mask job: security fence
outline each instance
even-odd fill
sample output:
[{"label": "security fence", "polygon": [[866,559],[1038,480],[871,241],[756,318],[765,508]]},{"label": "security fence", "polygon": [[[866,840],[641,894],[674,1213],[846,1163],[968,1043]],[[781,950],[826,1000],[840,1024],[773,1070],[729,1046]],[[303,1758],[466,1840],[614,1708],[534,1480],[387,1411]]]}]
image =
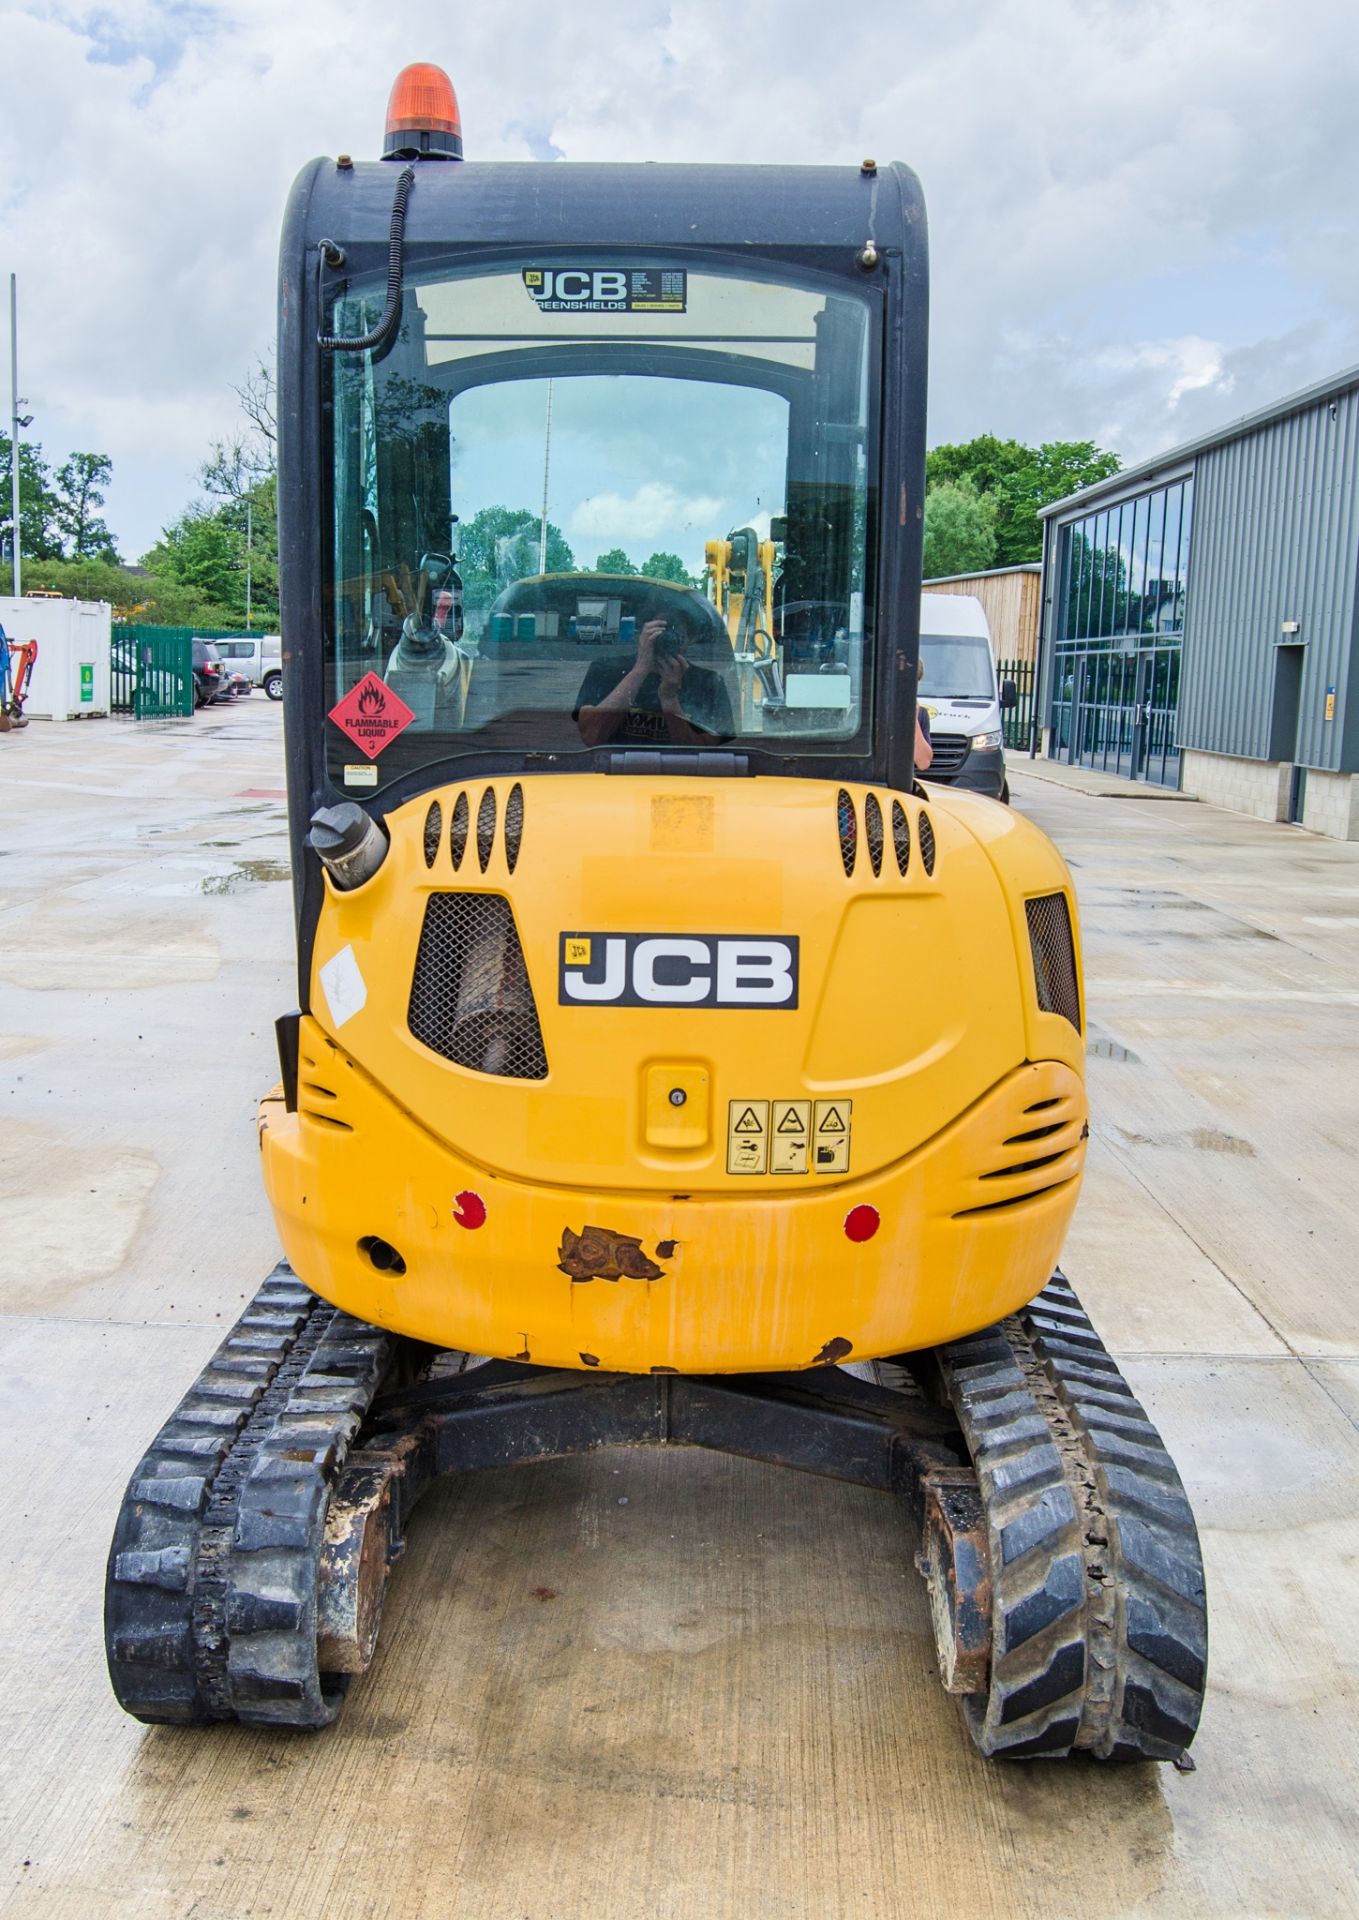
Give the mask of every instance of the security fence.
[{"label": "security fence", "polygon": [[189,716],[194,712],[194,684],[192,666],[192,640],[234,637],[237,630],[121,624],[112,630],[110,649],[112,710],[141,720]]},{"label": "security fence", "polygon": [[1002,683],[1010,679],[1015,685],[1019,696],[1017,706],[1002,711],[1004,742],[1005,748],[1028,750],[1035,692],[1035,662],[1027,660],[1013,659],[997,661],[997,678]]}]

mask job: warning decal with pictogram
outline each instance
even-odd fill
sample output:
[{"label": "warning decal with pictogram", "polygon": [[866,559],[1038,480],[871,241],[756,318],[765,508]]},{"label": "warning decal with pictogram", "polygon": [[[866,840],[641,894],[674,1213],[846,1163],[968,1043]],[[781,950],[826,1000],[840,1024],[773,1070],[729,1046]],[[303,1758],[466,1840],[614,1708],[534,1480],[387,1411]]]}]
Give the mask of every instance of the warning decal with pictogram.
[{"label": "warning decal with pictogram", "polygon": [[850,1133],[853,1101],[848,1100],[816,1101],[814,1111],[814,1146],[812,1159],[813,1171],[822,1174],[846,1173],[850,1168]]},{"label": "warning decal with pictogram", "polygon": [[727,1170],[729,1174],[764,1174],[768,1168],[769,1101],[729,1101]]},{"label": "warning decal with pictogram", "polygon": [[398,695],[371,670],[327,715],[370,760],[374,760],[415,718],[414,713]]}]

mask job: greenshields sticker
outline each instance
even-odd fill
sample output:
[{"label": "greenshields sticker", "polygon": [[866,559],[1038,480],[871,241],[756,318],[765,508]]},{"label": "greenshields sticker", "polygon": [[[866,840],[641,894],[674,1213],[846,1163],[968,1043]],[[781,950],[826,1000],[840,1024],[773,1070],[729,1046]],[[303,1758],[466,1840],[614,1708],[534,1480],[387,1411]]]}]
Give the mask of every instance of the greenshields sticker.
[{"label": "greenshields sticker", "polygon": [[525,268],[521,274],[525,288],[543,313],[683,313],[687,307],[687,273],[681,269],[654,267],[642,268]]}]

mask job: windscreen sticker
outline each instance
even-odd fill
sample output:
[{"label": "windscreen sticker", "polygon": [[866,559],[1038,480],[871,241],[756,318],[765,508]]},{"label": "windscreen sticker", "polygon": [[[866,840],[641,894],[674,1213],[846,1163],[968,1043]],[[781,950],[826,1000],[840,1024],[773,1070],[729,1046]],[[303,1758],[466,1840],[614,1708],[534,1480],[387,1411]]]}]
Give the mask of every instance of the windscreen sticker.
[{"label": "windscreen sticker", "polygon": [[670,268],[579,268],[527,268],[522,271],[523,285],[543,313],[681,313],[687,310],[687,271]]},{"label": "windscreen sticker", "polygon": [[372,761],[416,718],[412,709],[371,670],[329,713],[328,718]]}]

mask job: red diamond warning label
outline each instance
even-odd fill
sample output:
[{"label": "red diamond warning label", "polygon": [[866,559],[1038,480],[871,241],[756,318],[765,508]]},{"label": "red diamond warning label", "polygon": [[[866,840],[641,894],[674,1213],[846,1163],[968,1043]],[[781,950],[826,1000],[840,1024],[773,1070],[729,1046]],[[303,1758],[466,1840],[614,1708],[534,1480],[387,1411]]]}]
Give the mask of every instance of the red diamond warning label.
[{"label": "red diamond warning label", "polygon": [[415,715],[402,699],[373,672],[369,671],[361,681],[331,710],[328,717],[347,735],[370,760],[374,759],[414,720]]}]

